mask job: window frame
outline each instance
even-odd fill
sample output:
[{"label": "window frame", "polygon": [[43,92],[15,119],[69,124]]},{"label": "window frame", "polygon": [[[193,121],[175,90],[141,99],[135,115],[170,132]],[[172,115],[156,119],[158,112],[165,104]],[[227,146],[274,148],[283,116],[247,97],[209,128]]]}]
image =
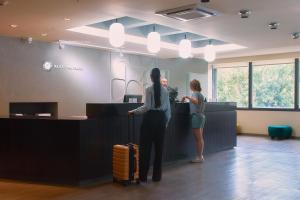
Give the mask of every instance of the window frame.
[{"label": "window frame", "polygon": [[[219,99],[217,98],[218,96],[218,85],[217,87],[218,77],[218,68],[214,68],[212,69],[216,71],[213,71],[213,85],[214,83],[213,92],[213,98],[215,99]],[[237,65],[233,67],[225,66],[227,67],[220,67],[219,69],[226,69],[231,68],[229,69],[236,68],[247,68],[247,69],[250,67],[246,65]],[[249,99],[247,99],[248,101],[248,105],[244,107],[238,107],[236,108],[243,109],[248,109],[249,105]],[[249,75],[250,77],[249,70],[248,72],[248,81],[249,79]],[[248,86],[248,97],[249,95],[249,84]]]},{"label": "window frame", "polygon": [[293,71],[294,71],[294,75],[293,79],[294,83],[292,83],[294,91],[292,92],[294,92],[293,96],[295,97],[295,90],[296,92],[295,85],[295,63],[291,62],[276,62],[278,63],[266,64],[261,64],[253,65],[252,68],[252,76],[251,83],[252,81],[251,88],[252,86],[251,95],[252,109],[255,110],[265,110],[263,109],[270,110],[281,110],[286,111],[293,110],[295,107],[295,98],[293,99],[294,101],[292,106],[290,107],[285,107],[279,108],[281,107],[275,108],[269,107],[254,107],[253,98],[253,84],[254,86],[253,79],[253,74],[255,70],[254,68],[257,67],[276,67],[280,65],[292,65]]},{"label": "window frame", "polygon": [[295,87],[294,85],[295,89],[295,97],[294,104],[295,102],[294,109],[298,111],[300,110],[299,106],[300,86],[300,71],[299,58],[296,58],[295,61]]},{"label": "window frame", "polygon": [[[292,108],[254,108],[253,105],[253,62],[248,62],[248,71],[249,69],[248,76],[248,83],[249,81],[248,88],[248,95],[249,93],[248,100],[248,107],[237,107],[237,110],[252,111],[272,111],[293,112],[299,112],[300,110],[299,106],[300,94],[300,65],[299,58],[295,58],[294,61],[294,107]],[[216,86],[217,79],[217,72],[216,68],[213,67],[213,73],[216,73],[213,77],[213,94],[217,96],[217,84]],[[285,64],[289,64],[287,63],[282,63],[278,62],[271,65]],[[239,67],[246,67],[244,66],[236,66]],[[234,68],[232,67],[224,67],[227,68]],[[261,65],[256,65],[259,66]]]}]

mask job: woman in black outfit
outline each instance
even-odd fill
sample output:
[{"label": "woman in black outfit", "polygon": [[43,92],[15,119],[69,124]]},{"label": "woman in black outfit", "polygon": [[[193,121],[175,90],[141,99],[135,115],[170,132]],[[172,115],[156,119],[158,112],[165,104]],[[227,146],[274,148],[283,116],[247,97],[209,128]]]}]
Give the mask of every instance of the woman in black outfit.
[{"label": "woman in black outfit", "polygon": [[167,90],[161,85],[160,80],[160,71],[157,67],[151,70],[151,79],[154,84],[146,89],[145,97],[145,101],[144,105],[134,110],[129,111],[129,115],[134,114],[140,114],[144,113],[144,116],[141,128],[140,143],[140,179],[142,182],[146,182],[150,163],[151,153],[152,144],[154,144],[155,156],[153,168],[153,173],[152,180],[156,182],[160,181],[162,176],[162,157],[164,142],[164,138],[165,130],[169,121],[171,117],[171,112],[170,108],[169,95]]}]

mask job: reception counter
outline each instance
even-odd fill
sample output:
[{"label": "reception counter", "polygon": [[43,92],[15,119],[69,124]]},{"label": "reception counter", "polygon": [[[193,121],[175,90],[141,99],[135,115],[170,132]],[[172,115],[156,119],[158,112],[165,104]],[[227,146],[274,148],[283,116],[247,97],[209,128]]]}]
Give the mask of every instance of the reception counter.
[{"label": "reception counter", "polygon": [[[234,103],[207,103],[205,111],[206,119],[206,123],[204,131],[205,147],[205,154],[208,154],[232,148],[236,145],[236,107]],[[89,119],[97,119],[98,129],[102,132],[109,133],[111,141],[107,142],[111,144],[123,144],[128,142],[128,137],[132,139],[133,142],[138,143],[139,139],[140,127],[142,120],[142,116],[140,115],[135,116],[135,134],[133,137],[128,131],[128,117],[127,112],[143,104],[87,104],[86,111]],[[186,159],[195,156],[194,140],[191,129],[189,109],[189,105],[185,103],[176,103],[171,106],[172,112],[172,117],[165,136],[165,142],[164,161],[174,161],[180,159]]]},{"label": "reception counter", "polygon": [[[134,127],[136,135],[132,135],[132,131],[128,132],[128,118],[127,111],[136,108],[142,104],[87,104],[86,110],[88,118],[84,120],[76,119],[28,119],[4,117],[0,118],[0,178],[4,178],[60,184],[83,185],[91,183],[111,177],[112,147],[115,144],[127,144],[129,135],[133,142],[138,143],[139,139],[139,131],[142,120],[142,116],[136,116]],[[205,154],[209,154],[224,150],[233,148],[236,144],[236,108],[235,104],[227,103],[207,103],[206,108],[206,113],[207,121],[204,132],[205,144]],[[179,104],[172,105],[172,118],[166,133],[165,140],[164,163],[185,159],[188,159],[194,156],[195,148],[190,125],[189,108],[188,104]]]},{"label": "reception counter", "polygon": [[21,180],[63,184],[84,184],[85,180],[89,180],[106,175],[101,172],[102,160],[102,139],[96,129],[96,125],[95,120],[61,119],[44,119],[28,118],[24,119],[16,118],[0,118],[0,178],[16,179]]}]

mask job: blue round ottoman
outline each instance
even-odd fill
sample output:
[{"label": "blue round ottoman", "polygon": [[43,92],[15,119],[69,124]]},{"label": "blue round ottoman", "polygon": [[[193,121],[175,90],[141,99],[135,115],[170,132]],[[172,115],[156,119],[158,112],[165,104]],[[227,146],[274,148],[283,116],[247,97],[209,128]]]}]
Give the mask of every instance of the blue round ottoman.
[{"label": "blue round ottoman", "polygon": [[292,133],[292,128],[290,126],[286,125],[272,125],[268,127],[268,131],[269,135],[272,139],[276,138],[281,139],[287,139],[291,137]]}]

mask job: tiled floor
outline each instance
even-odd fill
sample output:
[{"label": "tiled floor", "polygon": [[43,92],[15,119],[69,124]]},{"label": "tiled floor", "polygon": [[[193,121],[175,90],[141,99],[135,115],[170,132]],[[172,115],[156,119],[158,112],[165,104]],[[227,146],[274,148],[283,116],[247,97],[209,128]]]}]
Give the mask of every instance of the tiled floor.
[{"label": "tiled floor", "polygon": [[102,199],[108,200],[112,199],[137,200],[152,200],[166,199],[177,200],[181,199],[190,200],[279,200],[300,200],[300,140],[271,141],[268,138],[240,136],[238,139],[238,147],[233,150],[223,152],[207,157],[205,163],[201,164],[191,164],[187,163],[179,166],[165,169],[162,183],[150,183],[145,185],[137,186],[124,187],[112,184],[107,184],[95,187],[85,188],[60,187],[12,182],[0,181],[0,200],[31,200],[44,199],[67,200],[97,200]]}]

